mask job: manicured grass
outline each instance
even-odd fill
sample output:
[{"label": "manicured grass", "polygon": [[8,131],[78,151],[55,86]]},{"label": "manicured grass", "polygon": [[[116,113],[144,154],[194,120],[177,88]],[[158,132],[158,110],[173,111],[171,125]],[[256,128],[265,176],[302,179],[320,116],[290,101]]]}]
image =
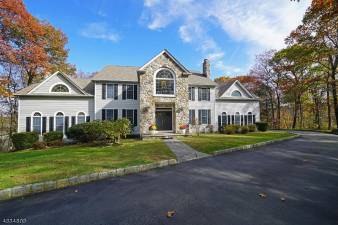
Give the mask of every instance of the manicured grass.
[{"label": "manicured grass", "polygon": [[200,136],[184,137],[180,137],[180,140],[189,145],[195,149],[202,152],[209,154],[216,151],[228,148],[236,147],[244,145],[252,144],[272,140],[281,139],[295,135],[285,132],[254,132],[256,133],[242,134],[229,135],[223,134],[201,134]]},{"label": "manicured grass", "polygon": [[19,185],[51,180],[61,179],[72,176],[104,171],[111,169],[150,163],[157,161],[175,158],[174,154],[168,148],[162,140],[147,140],[143,141],[137,140],[123,140],[121,145],[97,147],[89,147],[76,145],[57,148],[53,148],[45,150],[29,150],[7,153],[0,153],[0,189],[3,189]]}]

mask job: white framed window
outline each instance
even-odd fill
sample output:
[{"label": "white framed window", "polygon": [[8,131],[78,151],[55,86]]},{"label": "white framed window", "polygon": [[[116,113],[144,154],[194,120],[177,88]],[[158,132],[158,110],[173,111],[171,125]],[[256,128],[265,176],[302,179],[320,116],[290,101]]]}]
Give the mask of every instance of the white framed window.
[{"label": "white framed window", "polygon": [[69,89],[66,85],[62,84],[56,84],[56,85],[52,87],[51,92],[62,93],[69,93]]},{"label": "white framed window", "polygon": [[205,109],[201,109],[203,110],[198,110],[198,116],[199,124],[211,124],[211,110]]},{"label": "white framed window", "polygon": [[58,112],[55,117],[55,130],[60,132],[64,132],[64,114],[62,112]]},{"label": "white framed window", "polygon": [[251,124],[253,124],[253,116],[252,112],[248,112],[248,122],[249,126]]},{"label": "white framed window", "polygon": [[155,93],[156,95],[173,96],[175,95],[175,75],[168,69],[162,69],[156,73],[155,76]]},{"label": "white framed window", "polygon": [[241,125],[241,117],[239,112],[236,112],[235,117],[235,125]]},{"label": "white framed window", "polygon": [[232,92],[231,95],[233,97],[242,97],[242,95],[240,91],[236,90]]},{"label": "white framed window", "polygon": [[210,101],[210,88],[199,88],[198,91],[198,100],[201,101]]},{"label": "white framed window", "polygon": [[189,110],[189,124],[195,124],[196,120],[195,122],[195,110],[193,109],[194,110]]},{"label": "white framed window", "polygon": [[79,112],[77,116],[77,124],[85,123],[86,121],[86,116],[84,112]]},{"label": "white framed window", "polygon": [[226,112],[222,112],[221,119],[221,124],[223,125],[227,125],[227,113]]},{"label": "white framed window", "polygon": [[36,111],[33,115],[32,131],[37,132],[39,134],[43,133],[42,132],[42,117],[41,113],[37,112]]},{"label": "white framed window", "polygon": [[189,87],[189,100],[191,101],[195,101],[195,87]]}]

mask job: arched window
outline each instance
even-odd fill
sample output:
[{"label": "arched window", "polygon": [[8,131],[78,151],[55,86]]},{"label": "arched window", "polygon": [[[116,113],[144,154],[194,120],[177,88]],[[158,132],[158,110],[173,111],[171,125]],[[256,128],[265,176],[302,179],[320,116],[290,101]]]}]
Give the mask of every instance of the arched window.
[{"label": "arched window", "polygon": [[33,120],[32,129],[33,131],[39,133],[37,134],[41,134],[42,128],[42,119],[41,115],[42,117],[41,113],[37,112],[36,111],[33,115]]},{"label": "arched window", "polygon": [[156,94],[159,95],[174,95],[175,93],[175,80],[174,75],[170,70],[166,69],[163,69],[156,73]]},{"label": "arched window", "polygon": [[64,132],[64,114],[62,112],[58,112],[56,115],[55,124],[55,130],[57,131]]},{"label": "arched window", "polygon": [[235,117],[235,125],[240,125],[241,124],[241,120],[240,113],[238,112],[236,112]]},{"label": "arched window", "polygon": [[248,112],[248,124],[253,124],[253,117],[252,112]]},{"label": "arched window", "polygon": [[85,123],[86,116],[85,118],[85,113],[81,112],[79,114],[78,112],[77,121],[78,124]]},{"label": "arched window", "polygon": [[69,91],[68,87],[62,84],[58,84],[54,86],[51,91],[53,92],[68,93]]},{"label": "arched window", "polygon": [[222,125],[227,125],[227,116],[226,112],[223,112],[222,115],[221,120],[222,118]]},{"label": "arched window", "polygon": [[232,92],[231,96],[236,97],[241,97],[242,95],[240,91],[236,90]]}]

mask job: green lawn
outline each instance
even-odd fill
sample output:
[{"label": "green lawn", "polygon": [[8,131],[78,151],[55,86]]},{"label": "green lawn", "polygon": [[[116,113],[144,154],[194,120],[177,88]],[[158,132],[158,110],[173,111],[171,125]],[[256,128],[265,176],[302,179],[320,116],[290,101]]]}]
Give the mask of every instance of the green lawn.
[{"label": "green lawn", "polygon": [[73,176],[108,170],[115,168],[119,168],[149,163],[157,161],[175,158],[175,156],[161,140],[147,140],[143,141],[137,140],[123,140],[122,145],[98,147],[70,146],[66,146],[58,148],[53,148],[45,150],[29,150],[7,153],[0,153],[0,189],[3,189],[19,185],[44,181],[60,179]]},{"label": "green lawn", "polygon": [[202,152],[209,154],[216,151],[224,149],[262,142],[279,139],[287,137],[294,136],[295,135],[285,132],[254,132],[256,133],[242,134],[229,135],[223,134],[201,134],[200,136],[184,137],[180,137],[180,140],[189,145],[195,149]]}]

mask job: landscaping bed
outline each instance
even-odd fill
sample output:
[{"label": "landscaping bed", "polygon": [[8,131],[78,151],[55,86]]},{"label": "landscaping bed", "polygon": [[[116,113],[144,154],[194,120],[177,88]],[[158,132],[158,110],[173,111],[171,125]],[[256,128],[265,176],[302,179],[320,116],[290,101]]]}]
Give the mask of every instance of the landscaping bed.
[{"label": "landscaping bed", "polygon": [[266,132],[257,132],[245,134],[235,134],[231,135],[219,134],[202,134],[199,136],[184,137],[180,137],[179,139],[193,148],[199,151],[204,153],[211,154],[217,151],[229,148],[237,147],[245,145],[254,144],[268,141],[281,139],[293,136],[296,136],[287,132],[275,132],[270,131]]},{"label": "landscaping bed", "polygon": [[102,172],[113,169],[150,163],[170,159],[175,159],[175,156],[163,142],[162,140],[151,140],[143,141],[130,139],[122,140],[122,144],[109,146],[91,147],[83,145],[71,145],[55,148],[49,148],[45,150],[28,150],[6,153],[0,153],[0,189],[9,188],[15,186],[45,181],[54,180],[80,175],[97,172]]}]

